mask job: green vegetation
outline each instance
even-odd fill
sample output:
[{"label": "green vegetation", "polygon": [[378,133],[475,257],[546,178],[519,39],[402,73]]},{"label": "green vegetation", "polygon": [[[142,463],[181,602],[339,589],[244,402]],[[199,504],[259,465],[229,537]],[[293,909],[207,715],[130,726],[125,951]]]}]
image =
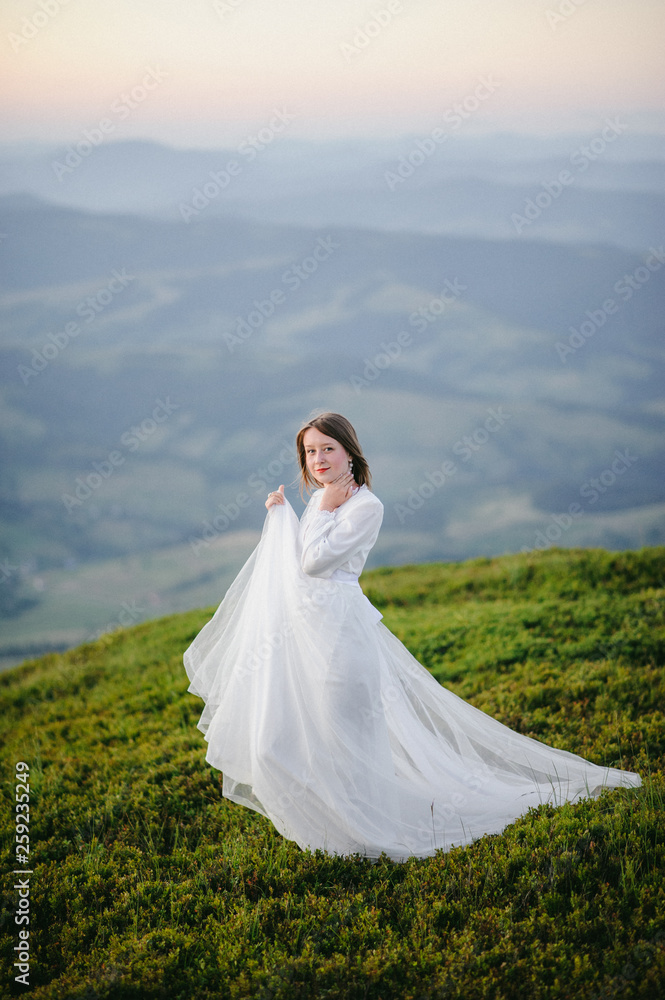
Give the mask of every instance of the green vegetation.
[{"label": "green vegetation", "polygon": [[[265,818],[221,798],[221,775],[205,763],[205,740],[196,728],[202,702],[188,694],[181,653],[208,618],[211,609],[181,614],[118,632],[62,655],[52,654],[0,675],[4,753],[2,828],[5,871],[14,868],[14,764],[22,760],[30,766],[30,997],[93,1000],[97,998],[366,998],[453,998],[457,1000],[658,998],[665,982],[665,754],[664,611],[665,548],[636,551],[558,550],[465,562],[373,570],[362,579],[366,594],[384,611],[384,621],[442,683],[513,728],[601,763],[641,772],[642,789],[605,791],[599,800],[533,810],[498,835],[432,858],[399,864],[309,853],[284,840]],[[19,897],[5,878],[2,995],[16,995],[11,968],[19,933],[12,916]]]}]

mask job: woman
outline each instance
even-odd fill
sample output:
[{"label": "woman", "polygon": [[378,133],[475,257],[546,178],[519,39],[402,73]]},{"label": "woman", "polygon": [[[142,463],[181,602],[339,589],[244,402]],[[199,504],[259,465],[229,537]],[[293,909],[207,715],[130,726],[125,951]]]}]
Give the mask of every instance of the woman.
[{"label": "woman", "polygon": [[207,761],[223,772],[223,795],[268,817],[281,834],[305,848],[377,858],[384,852],[397,862],[466,844],[486,833],[497,833],[532,806],[547,802],[557,804],[600,793],[603,787],[640,786],[640,775],[590,763],[577,756],[516,733],[442,687],[381,622],[382,616],[365,597],[357,581],[380,529],[384,507],[371,491],[370,471],[351,424],[340,414],[324,413],[302,426],[296,441],[303,487],[316,487],[299,523],[281,488],[267,496],[268,513],[260,541],[213,616],[183,656],[192,692],[207,702],[198,724],[208,742]]}]

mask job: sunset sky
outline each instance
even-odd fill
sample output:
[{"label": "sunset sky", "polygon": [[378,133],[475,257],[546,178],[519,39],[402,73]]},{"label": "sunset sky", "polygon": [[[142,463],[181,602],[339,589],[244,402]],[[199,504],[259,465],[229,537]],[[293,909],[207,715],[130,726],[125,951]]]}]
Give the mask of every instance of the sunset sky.
[{"label": "sunset sky", "polygon": [[591,128],[607,114],[624,114],[636,129],[663,131],[665,16],[664,0],[349,0],[21,0],[4,0],[0,14],[2,108],[0,121],[5,142],[32,140],[71,142],[106,118],[114,139],[148,137],[183,146],[213,146],[233,143],[268,123],[278,108],[295,117],[288,127],[292,136],[384,135],[432,130],[447,110],[472,95],[483,79],[494,81],[493,93],[483,98],[468,125],[472,131],[511,129],[547,134],[570,128]]}]

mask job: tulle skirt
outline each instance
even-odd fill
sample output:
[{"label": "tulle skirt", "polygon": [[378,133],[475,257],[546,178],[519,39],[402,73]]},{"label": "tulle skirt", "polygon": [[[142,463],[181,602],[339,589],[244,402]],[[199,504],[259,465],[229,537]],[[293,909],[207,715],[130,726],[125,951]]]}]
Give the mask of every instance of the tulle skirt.
[{"label": "tulle skirt", "polygon": [[288,502],[269,511],[260,541],[214,615],[185,652],[184,660],[192,692],[206,703],[198,725],[208,742],[206,761],[223,772],[223,795],[268,817],[281,834],[304,848],[377,859],[383,852],[396,861],[428,856],[500,831],[532,806],[598,795],[604,787],[638,787],[642,781],[636,773],[603,767],[516,733],[441,686],[388,629],[357,583],[308,577],[299,569],[298,519]]}]

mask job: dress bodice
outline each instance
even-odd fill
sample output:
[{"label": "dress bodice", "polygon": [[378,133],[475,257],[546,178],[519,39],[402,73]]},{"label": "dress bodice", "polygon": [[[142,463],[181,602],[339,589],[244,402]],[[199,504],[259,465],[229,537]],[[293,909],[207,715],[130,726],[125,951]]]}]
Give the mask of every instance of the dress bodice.
[{"label": "dress bodice", "polygon": [[342,505],[332,512],[320,510],[319,506],[323,489],[314,492],[301,518],[299,532],[300,557],[302,570],[310,576],[333,579],[351,583],[356,582],[362,571],[369,553],[376,541],[383,518],[383,503],[363,484]]}]

